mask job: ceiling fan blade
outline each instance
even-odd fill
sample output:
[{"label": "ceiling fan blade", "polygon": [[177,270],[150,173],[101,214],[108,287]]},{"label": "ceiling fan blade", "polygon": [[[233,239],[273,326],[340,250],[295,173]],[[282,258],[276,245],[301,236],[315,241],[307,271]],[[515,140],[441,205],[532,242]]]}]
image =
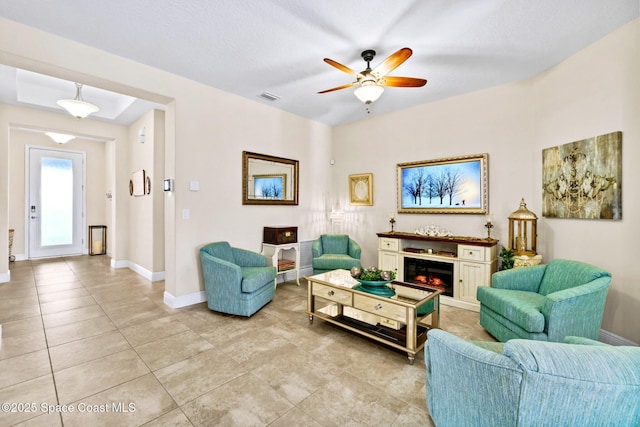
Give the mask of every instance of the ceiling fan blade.
[{"label": "ceiling fan blade", "polygon": [[428,81],[425,79],[409,77],[401,77],[387,76],[380,79],[379,83],[381,86],[400,87],[420,87],[424,86]]},{"label": "ceiling fan blade", "polygon": [[392,71],[408,59],[412,54],[412,50],[407,47],[400,49],[391,55],[387,58],[380,64],[372,70],[372,74],[379,78],[384,76]]},{"label": "ceiling fan blade", "polygon": [[324,61],[330,65],[342,71],[355,77],[358,77],[358,73],[350,68],[333,60],[328,58],[324,58]]},{"label": "ceiling fan blade", "polygon": [[347,84],[337,87],[333,88],[318,92],[318,94],[321,94],[330,92],[334,91],[351,87],[357,84],[359,82],[355,82]]}]

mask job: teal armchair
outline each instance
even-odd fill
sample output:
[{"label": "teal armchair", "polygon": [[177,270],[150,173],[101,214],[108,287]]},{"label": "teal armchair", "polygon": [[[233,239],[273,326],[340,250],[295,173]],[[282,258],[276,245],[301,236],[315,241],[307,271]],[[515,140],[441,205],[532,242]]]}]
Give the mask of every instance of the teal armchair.
[{"label": "teal armchair", "polygon": [[361,247],[347,235],[343,234],[323,234],[312,245],[312,257],[313,273],[316,274],[338,269],[344,269],[349,270],[355,266],[360,267]]},{"label": "teal armchair", "polygon": [[232,247],[226,242],[215,242],[201,248],[200,253],[208,307],[212,310],[224,313],[249,317],[273,299],[275,295],[276,277],[276,268],[269,266],[265,256],[248,250]]},{"label": "teal armchair", "polygon": [[482,426],[548,426],[561,427],[588,426],[640,426],[640,347],[617,347],[578,337],[567,337],[564,343],[556,343],[517,339],[503,343],[471,343],[441,330],[429,330],[425,352],[427,405],[434,423],[437,427]]},{"label": "teal armchair", "polygon": [[477,288],[477,298],[480,303],[480,323],[489,333],[502,342],[516,338],[560,342],[567,336],[576,336],[598,339],[607,294],[611,279],[610,273],[598,267],[575,261],[557,259],[548,264],[502,271],[493,274],[491,287],[481,286]]}]

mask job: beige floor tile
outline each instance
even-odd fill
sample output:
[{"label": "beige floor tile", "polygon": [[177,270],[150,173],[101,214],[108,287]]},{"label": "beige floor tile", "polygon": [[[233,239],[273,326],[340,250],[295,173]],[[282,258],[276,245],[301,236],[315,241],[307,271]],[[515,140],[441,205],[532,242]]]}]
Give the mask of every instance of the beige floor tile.
[{"label": "beige floor tile", "polygon": [[37,303],[37,293],[35,287],[27,286],[16,286],[11,283],[6,283],[4,284],[0,284],[0,300],[15,299],[22,298],[27,300],[32,304]]},{"label": "beige floor tile", "polygon": [[16,425],[16,427],[61,427],[63,426],[60,412],[53,411],[43,412],[41,410],[42,415],[31,418]]},{"label": "beige floor tile", "polygon": [[51,328],[45,327],[48,345],[54,347],[69,342],[101,334],[107,332],[115,330],[116,327],[107,316],[104,316],[94,318]]},{"label": "beige floor tile", "polygon": [[96,305],[96,302],[91,295],[74,298],[72,298],[51,302],[41,303],[42,314],[49,314],[83,307],[92,305]]},{"label": "beige floor tile", "polygon": [[266,384],[251,374],[245,374],[182,406],[183,411],[195,426],[258,426],[267,425],[279,418],[294,406]]},{"label": "beige floor tile", "polygon": [[132,346],[137,346],[189,330],[187,326],[178,320],[178,316],[168,316],[130,326],[121,329],[121,331]]},{"label": "beige floor tile", "polygon": [[189,358],[155,371],[155,375],[179,405],[181,405],[194,399],[231,380],[247,373],[248,372],[237,363],[217,350],[212,349],[197,354]]},{"label": "beige floor tile", "polygon": [[83,412],[77,411],[73,413],[62,414],[65,427],[103,426],[107,427],[114,426],[139,426],[177,408],[176,404],[162,387],[153,375],[148,374],[116,386],[73,403],[80,408],[82,404],[87,407],[108,408],[108,412]]},{"label": "beige floor tile", "polygon": [[119,331],[115,330],[113,331],[53,347],[49,348],[51,363],[54,371],[58,371],[66,368],[84,363],[132,348]]},{"label": "beige floor tile", "polygon": [[61,404],[70,403],[93,395],[107,389],[147,374],[149,370],[134,350],[125,350],[93,361],[71,367],[54,373],[58,395]]},{"label": "beige floor tile", "polygon": [[[48,374],[43,376],[0,389],[0,402],[11,403],[33,403],[36,405],[30,405],[27,410],[20,412],[8,412],[0,411],[0,425],[13,425],[26,420],[42,415],[42,404],[49,405],[55,405],[57,402],[55,389],[52,375]],[[17,410],[17,407],[12,408]]]},{"label": "beige floor tile", "polygon": [[[81,298],[91,296],[83,287],[79,287],[81,288],[76,288],[64,290],[60,290],[56,292],[46,293],[39,292],[39,299],[41,306],[48,303]],[[43,310],[43,314],[46,314]]]},{"label": "beige floor tile", "polygon": [[3,338],[12,337],[31,333],[35,333],[43,331],[43,327],[42,320],[40,316],[35,316],[24,319],[2,323],[2,334]]},{"label": "beige floor tile", "polygon": [[51,373],[48,351],[45,349],[6,359],[0,360],[0,372],[3,372],[0,376],[0,389],[17,384],[21,382],[29,380],[46,375]]},{"label": "beige floor tile", "polygon": [[[383,390],[373,387],[368,383],[347,373],[335,378],[325,386],[298,405],[300,409],[325,426],[342,426],[358,420],[360,425],[371,425],[386,426],[391,425],[408,406],[404,401],[386,395]],[[335,402],[340,402],[339,406]]]},{"label": "beige floor tile", "polygon": [[44,331],[39,331],[31,333],[23,334],[15,336],[3,337],[2,340],[2,344],[0,347],[0,360],[2,360],[29,353],[39,350],[47,348],[47,344]]},{"label": "beige floor tile", "polygon": [[[15,305],[10,303],[6,303],[4,307],[0,308],[0,324],[11,321],[18,320],[40,315],[40,305],[36,302],[35,304],[21,305],[18,303]],[[12,299],[10,300],[22,300],[22,298]]]},{"label": "beige floor tile", "polygon": [[[271,427],[289,427],[293,426],[300,427],[323,427],[323,424],[319,423],[295,406],[275,421],[268,426]],[[408,425],[404,427],[408,427]]]},{"label": "beige floor tile", "polygon": [[106,316],[105,313],[99,305],[91,305],[84,307],[48,314],[42,316],[42,320],[46,328],[52,328],[78,322]]},{"label": "beige floor tile", "polygon": [[160,369],[185,359],[203,351],[213,349],[212,345],[197,334],[191,331],[187,331],[135,347],[136,351],[149,367],[153,371]]},{"label": "beige floor tile", "polygon": [[61,292],[59,291],[63,291],[75,289],[84,288],[82,282],[78,280],[79,281],[68,282],[57,284],[39,286],[36,288],[39,295]]},{"label": "beige floor tile", "polygon": [[194,426],[188,419],[180,409],[175,409],[153,420],[148,423],[144,424],[144,427],[189,427]]}]

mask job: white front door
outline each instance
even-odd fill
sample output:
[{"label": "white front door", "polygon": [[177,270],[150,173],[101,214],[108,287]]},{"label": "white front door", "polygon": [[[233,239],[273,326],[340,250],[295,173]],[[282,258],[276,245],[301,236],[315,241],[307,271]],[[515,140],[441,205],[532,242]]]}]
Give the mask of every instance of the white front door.
[{"label": "white front door", "polygon": [[29,258],[53,257],[82,254],[84,239],[84,161],[85,153],[60,150],[28,147],[29,170],[28,175],[27,216],[28,226]]}]

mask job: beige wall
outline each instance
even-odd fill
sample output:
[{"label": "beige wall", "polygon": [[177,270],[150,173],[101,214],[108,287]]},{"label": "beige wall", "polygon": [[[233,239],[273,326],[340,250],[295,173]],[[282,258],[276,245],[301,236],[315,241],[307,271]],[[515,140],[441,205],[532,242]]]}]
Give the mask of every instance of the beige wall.
[{"label": "beige wall", "polygon": [[[507,216],[518,208],[519,200],[524,197],[529,208],[539,215],[539,251],[545,259],[562,258],[576,259],[602,266],[612,272],[613,280],[606,305],[603,329],[635,342],[640,342],[640,302],[639,273],[629,263],[639,236],[640,222],[636,213],[640,208],[640,196],[634,185],[640,181],[640,169],[634,165],[640,156],[640,78],[640,21],[636,20],[557,66],[532,79],[505,85],[336,128],[333,133],[333,151],[336,161],[334,169],[334,191],[346,213],[347,221],[341,226],[364,245],[363,264],[377,264],[375,232],[389,230],[388,216],[396,207],[396,163],[481,153],[489,153],[489,206],[496,225],[492,233],[504,243],[508,238]],[[541,216],[542,192],[542,149],[618,130],[623,131],[623,221],[550,219]],[[436,215],[397,214],[396,230],[408,231],[429,224],[441,225],[460,235],[485,236],[484,215]],[[348,206],[348,174],[373,172],[375,207]]]},{"label": "beige wall", "polygon": [[[162,180],[164,176],[164,111],[152,110],[129,126],[128,132],[129,166],[128,164],[129,176],[134,172],[145,170],[145,176],[151,178],[151,194],[146,194],[142,196],[129,196],[129,209],[128,222],[129,232],[127,237],[128,245],[128,261],[138,268],[143,268],[150,276],[164,272],[164,196],[162,188]],[[144,128],[144,143],[139,142],[139,131]]]}]

